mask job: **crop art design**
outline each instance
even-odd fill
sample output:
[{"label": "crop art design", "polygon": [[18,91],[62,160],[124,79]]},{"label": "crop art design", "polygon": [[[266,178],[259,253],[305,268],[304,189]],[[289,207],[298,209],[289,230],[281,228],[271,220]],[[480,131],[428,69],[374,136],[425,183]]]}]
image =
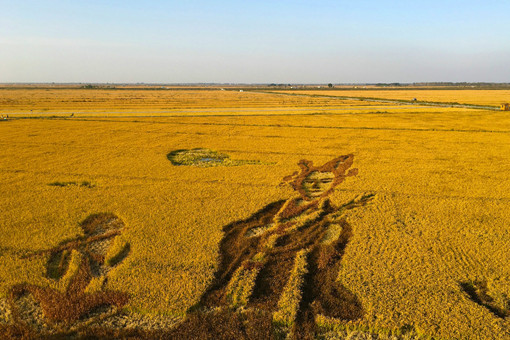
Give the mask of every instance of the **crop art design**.
[{"label": "crop art design", "polygon": [[496,290],[490,290],[487,281],[483,280],[477,280],[473,281],[463,282],[460,285],[462,289],[469,297],[472,301],[484,307],[496,316],[504,319],[510,317],[510,298],[505,294]]},{"label": "crop art design", "polygon": [[176,336],[184,336],[188,334],[216,334],[221,337],[230,334],[250,338],[268,338],[317,333],[316,317],[320,315],[347,321],[360,318],[363,314],[363,309],[358,297],[337,281],[341,260],[353,231],[344,216],[346,211],[366,205],[374,195],[363,195],[352,201],[338,206],[333,204],[328,198],[335,188],[349,177],[356,176],[359,171],[351,166],[355,157],[351,154],[338,157],[320,166],[315,166],[312,161],[302,160],[298,163],[301,170],[283,179],[297,191],[295,197],[271,203],[245,220],[235,222],[224,227],[224,237],[220,244],[221,261],[212,283],[200,300],[199,304],[190,310],[187,319],[174,330]]},{"label": "crop art design", "polygon": [[232,160],[229,155],[225,153],[220,153],[213,150],[202,148],[194,148],[196,149],[180,150],[171,151],[167,156],[168,160],[174,165],[181,166],[179,165],[190,166],[203,167],[226,166],[253,165],[263,164],[257,160]]},{"label": "crop art design", "polygon": [[19,325],[40,333],[50,332],[72,331],[88,325],[92,322],[113,314],[128,303],[129,297],[126,293],[105,289],[109,271],[118,265],[128,254],[130,250],[129,244],[120,237],[124,224],[122,220],[113,214],[109,213],[92,214],[80,223],[84,236],[64,242],[54,248],[36,253],[28,256],[48,256],[46,267],[46,276],[54,281],[57,288],[39,286],[27,284],[18,284],[11,288],[9,299],[15,322]]}]

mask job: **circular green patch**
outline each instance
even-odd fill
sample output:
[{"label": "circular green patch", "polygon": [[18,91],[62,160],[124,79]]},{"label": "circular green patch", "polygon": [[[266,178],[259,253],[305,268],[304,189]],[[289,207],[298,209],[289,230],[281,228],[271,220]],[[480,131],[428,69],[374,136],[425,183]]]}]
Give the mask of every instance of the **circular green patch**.
[{"label": "circular green patch", "polygon": [[260,161],[254,160],[232,160],[229,155],[212,150],[203,148],[195,148],[197,149],[181,150],[176,150],[169,153],[167,157],[173,165],[181,165],[202,167],[223,166],[232,166],[248,164],[260,164]]}]

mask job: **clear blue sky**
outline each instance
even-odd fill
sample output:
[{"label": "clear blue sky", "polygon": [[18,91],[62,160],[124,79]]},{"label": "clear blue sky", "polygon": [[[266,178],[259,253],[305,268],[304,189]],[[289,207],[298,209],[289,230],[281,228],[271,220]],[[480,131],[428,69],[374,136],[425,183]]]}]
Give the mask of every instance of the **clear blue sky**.
[{"label": "clear blue sky", "polygon": [[364,1],[295,0],[221,1],[182,0],[178,1],[100,1],[0,0],[0,82],[162,82],[167,83],[190,82],[303,83],[459,81],[510,82],[510,1],[435,1]]}]

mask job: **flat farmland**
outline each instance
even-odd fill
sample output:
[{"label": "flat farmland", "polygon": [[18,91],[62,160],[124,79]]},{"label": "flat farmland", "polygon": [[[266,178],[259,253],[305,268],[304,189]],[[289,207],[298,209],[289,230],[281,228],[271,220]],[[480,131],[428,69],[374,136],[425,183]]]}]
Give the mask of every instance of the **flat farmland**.
[{"label": "flat farmland", "polygon": [[[108,267],[100,284],[92,279],[80,297],[107,292],[122,292],[127,298],[117,303],[120,311],[136,321],[114,327],[121,331],[134,328],[170,332],[184,324],[194,308],[200,307],[224,264],[223,248],[229,225],[237,221],[247,221],[268,205],[295,197],[297,188],[283,178],[304,169],[300,160],[312,161],[316,167],[350,154],[356,169],[327,196],[335,207],[346,207],[341,219],[350,226],[352,235],[342,250],[333,282],[355,296],[360,312],[350,319],[319,314],[313,316],[321,334],[346,334],[358,331],[370,334],[442,338],[510,339],[509,301],[510,293],[510,209],[510,115],[504,111],[424,106],[307,96],[321,92],[297,92],[305,97],[248,91],[210,90],[0,89],[0,111],[10,117],[0,123],[0,324],[7,331],[20,326],[24,308],[14,286],[42,300],[43,291],[67,291],[65,279],[75,282],[70,273],[57,280],[49,274],[53,256],[71,248],[67,274],[87,250],[65,245],[71,240],[86,241],[91,216],[112,216],[109,221],[122,221],[123,227],[114,240],[107,255],[97,263]],[[400,99],[411,97],[427,100],[493,105],[505,101],[509,91],[401,91],[379,91],[370,97]],[[172,163],[172,152],[199,149],[206,154],[195,165]],[[301,304],[298,299],[296,317],[279,324],[286,334],[297,334]],[[42,325],[38,331],[54,335],[63,330]],[[348,202],[360,202],[360,197],[371,197],[351,210]],[[73,323],[77,320],[55,314],[54,319]],[[337,91],[342,96],[359,96],[355,91]],[[79,328],[84,335],[98,320]],[[271,313],[276,314],[284,309],[282,299]],[[51,314],[41,301],[43,318]],[[80,320],[89,317],[87,309],[80,314]],[[281,320],[272,315],[273,325]],[[303,288],[303,302],[308,298]]]},{"label": "flat farmland", "polygon": [[411,101],[415,99],[418,101],[424,101],[450,103],[468,104],[473,105],[484,105],[498,107],[503,103],[508,103],[510,100],[510,90],[506,89],[490,90],[492,89],[442,89],[438,90],[420,89],[384,90],[371,88],[364,90],[338,90],[288,91],[282,93],[292,93],[314,95],[343,96],[350,97],[360,97],[386,99],[403,100]]},{"label": "flat farmland", "polygon": [[177,110],[196,109],[202,109],[259,108],[280,108],[291,109],[297,107],[330,107],[356,105],[368,106],[372,104],[352,101],[306,97],[292,98],[271,94],[251,93],[229,90],[214,89],[208,90],[172,90],[148,88],[142,89],[123,88],[115,89],[48,88],[25,88],[21,89],[9,87],[0,88],[0,112],[5,113],[13,112],[18,113],[96,113],[135,112],[170,113]]}]

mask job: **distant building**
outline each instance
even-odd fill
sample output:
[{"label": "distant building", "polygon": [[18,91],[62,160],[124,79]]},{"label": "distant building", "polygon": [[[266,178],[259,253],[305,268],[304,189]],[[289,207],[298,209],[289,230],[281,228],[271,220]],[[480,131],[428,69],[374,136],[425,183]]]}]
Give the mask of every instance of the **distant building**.
[{"label": "distant building", "polygon": [[510,103],[504,103],[506,104],[501,104],[500,107],[501,110],[506,111],[510,111]]}]

